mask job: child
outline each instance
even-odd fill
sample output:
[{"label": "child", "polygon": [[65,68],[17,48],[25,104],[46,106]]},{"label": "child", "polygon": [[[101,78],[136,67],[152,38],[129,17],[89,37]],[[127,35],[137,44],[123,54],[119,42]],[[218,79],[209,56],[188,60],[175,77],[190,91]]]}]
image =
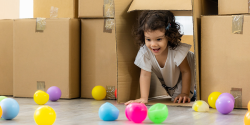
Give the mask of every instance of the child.
[{"label": "child", "polygon": [[192,47],[187,44],[179,42],[181,41],[182,34],[180,34],[180,26],[175,22],[175,18],[172,12],[168,11],[143,11],[140,15],[138,21],[138,25],[134,29],[133,33],[137,40],[137,44],[141,47],[136,57],[134,64],[141,68],[140,81],[141,98],[139,99],[129,101],[124,104],[127,105],[133,102],[146,103],[148,102],[149,88],[150,88],[151,72],[155,73],[160,81],[163,87],[172,98],[173,102],[183,103],[193,101],[195,101],[194,87],[195,83],[194,74],[194,54],[188,50]]}]

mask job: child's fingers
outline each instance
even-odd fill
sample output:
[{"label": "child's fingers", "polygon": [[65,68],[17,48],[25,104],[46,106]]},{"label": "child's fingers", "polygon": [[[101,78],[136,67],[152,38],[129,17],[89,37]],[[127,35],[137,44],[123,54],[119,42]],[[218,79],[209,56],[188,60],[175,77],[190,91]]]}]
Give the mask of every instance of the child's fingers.
[{"label": "child's fingers", "polygon": [[125,105],[127,105],[133,102],[135,100],[133,100],[126,102]]},{"label": "child's fingers", "polygon": [[176,103],[178,99],[178,98],[177,96],[174,100],[174,103]]},{"label": "child's fingers", "polygon": [[179,99],[178,103],[182,103],[180,102],[184,99],[181,97],[179,97]]},{"label": "child's fingers", "polygon": [[189,97],[188,100],[189,104],[191,101],[191,99]]},{"label": "child's fingers", "polygon": [[184,95],[183,99],[183,103],[184,103],[188,100]]}]

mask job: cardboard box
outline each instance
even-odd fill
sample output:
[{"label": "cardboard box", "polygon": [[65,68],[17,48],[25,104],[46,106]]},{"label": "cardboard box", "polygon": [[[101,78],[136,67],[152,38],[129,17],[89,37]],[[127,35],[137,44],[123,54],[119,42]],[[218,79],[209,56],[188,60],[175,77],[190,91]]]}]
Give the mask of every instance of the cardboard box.
[{"label": "cardboard box", "polygon": [[221,14],[246,14],[250,13],[250,9],[249,8],[250,5],[248,0],[218,0],[218,13]]},{"label": "cardboard box", "polygon": [[45,29],[42,31],[37,29],[36,26],[38,26],[37,19],[22,19],[14,20],[14,55],[14,88],[14,97],[32,97],[36,90],[40,89],[47,91],[48,88],[52,86],[56,86],[60,88],[62,92],[61,98],[75,98],[80,97],[80,57],[80,20],[76,19],[62,18],[59,19],[55,18],[54,19],[50,18],[45,20],[46,22]]},{"label": "cardboard box", "polygon": [[[49,18],[51,17],[51,12],[53,12],[52,15],[56,15],[58,19],[59,18],[77,18],[78,16],[78,0],[34,0],[33,3],[33,17],[36,18],[38,17]],[[51,9],[52,6],[58,8],[58,11]],[[52,10],[54,11],[51,11]]]},{"label": "cardboard box", "polygon": [[0,20],[0,59],[0,80],[0,95],[13,95],[13,20]]},{"label": "cardboard box", "polygon": [[106,86],[112,86],[117,87],[117,71],[116,44],[115,31],[116,30],[112,29],[106,31],[104,30],[106,25],[104,24],[108,24],[105,19],[82,19],[81,22],[81,97],[84,98],[93,98],[91,93],[93,88],[98,85],[100,85],[106,88]]},{"label": "cardboard box", "polygon": [[0,19],[15,19],[19,18],[19,11],[20,1],[18,0],[0,0]]},{"label": "cardboard box", "polygon": [[[234,94],[232,88],[240,88],[236,91],[240,92],[238,94],[233,96],[238,98],[235,101],[235,106],[238,105],[236,108],[247,108],[248,101],[250,100],[249,94],[250,94],[249,84],[250,68],[249,64],[250,62],[249,51],[250,41],[249,43],[250,35],[249,37],[250,31],[249,27],[250,25],[250,16],[246,15],[245,14],[244,18],[243,29],[243,34],[236,34],[232,33],[233,21],[233,16],[203,16],[201,19],[201,100],[207,101],[208,95],[215,91],[225,93],[225,92]],[[242,89],[242,92],[239,90]]]},{"label": "cardboard box", "polygon": [[81,18],[114,18],[114,0],[79,0],[79,6],[78,17]]}]

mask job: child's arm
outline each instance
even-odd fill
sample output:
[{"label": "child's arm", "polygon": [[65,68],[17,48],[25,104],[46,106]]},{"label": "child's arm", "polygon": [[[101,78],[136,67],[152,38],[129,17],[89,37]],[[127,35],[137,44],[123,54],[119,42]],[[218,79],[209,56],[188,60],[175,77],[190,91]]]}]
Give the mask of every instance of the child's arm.
[{"label": "child's arm", "polygon": [[141,97],[140,99],[132,100],[129,101],[124,104],[127,105],[134,102],[143,103],[147,103],[148,101],[149,91],[150,87],[151,73],[151,72],[146,71],[142,69],[141,68],[140,79],[140,87]]},{"label": "child's arm", "polygon": [[181,94],[180,94],[175,98],[174,103],[178,101],[176,100],[180,100],[177,102],[180,103],[183,101],[184,104],[186,101],[190,102],[189,93],[190,93],[191,79],[191,73],[190,68],[188,64],[187,57],[185,57],[185,58],[179,66],[180,70],[182,74],[182,90]]}]

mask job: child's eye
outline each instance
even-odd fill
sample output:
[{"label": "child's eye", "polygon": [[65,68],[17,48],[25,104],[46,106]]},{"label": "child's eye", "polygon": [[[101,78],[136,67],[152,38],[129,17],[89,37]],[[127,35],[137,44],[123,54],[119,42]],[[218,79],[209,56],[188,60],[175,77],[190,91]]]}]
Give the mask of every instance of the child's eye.
[{"label": "child's eye", "polygon": [[148,41],[150,41],[150,39],[145,39]]},{"label": "child's eye", "polygon": [[161,41],[163,39],[159,38],[161,39],[157,39],[157,41]]}]

